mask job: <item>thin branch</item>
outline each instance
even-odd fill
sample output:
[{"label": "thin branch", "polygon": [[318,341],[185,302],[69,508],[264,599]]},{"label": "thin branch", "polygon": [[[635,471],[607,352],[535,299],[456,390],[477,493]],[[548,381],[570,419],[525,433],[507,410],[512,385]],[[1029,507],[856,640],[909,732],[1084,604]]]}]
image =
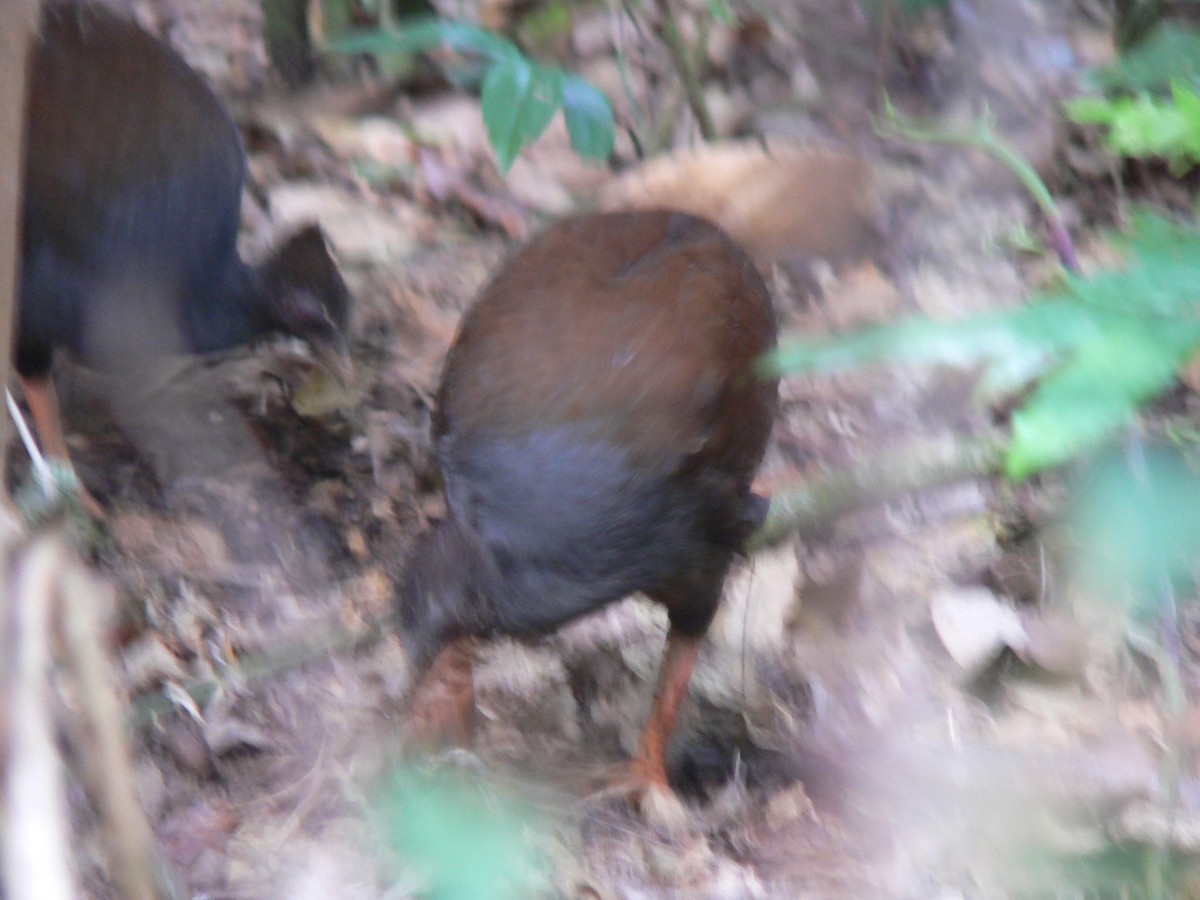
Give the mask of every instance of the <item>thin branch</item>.
[{"label": "thin branch", "polygon": [[779,491],[773,495],[767,520],[747,543],[747,550],[751,552],[783,542],[799,531],[825,523],[851,510],[909,492],[953,483],[964,479],[998,474],[1002,469],[1006,438],[997,432],[984,435],[917,444],[876,457],[860,466],[823,473],[803,481],[799,486]]},{"label": "thin branch", "polygon": [[964,133],[937,128],[922,128],[907,120],[897,112],[889,99],[885,98],[885,117],[883,123],[877,130],[883,135],[892,135],[916,142],[975,147],[984,151],[1011,171],[1031,195],[1046,220],[1052,246],[1064,267],[1073,272],[1080,270],[1076,251],[1056,202],[1042,179],[1028,162],[997,136],[992,126],[992,117],[987,109],[976,119],[970,131]]},{"label": "thin branch", "polygon": [[697,67],[693,63],[683,42],[676,19],[671,9],[669,0],[655,0],[662,22],[662,34],[673,64],[683,83],[685,92],[703,138],[708,142],[717,139],[717,134],[705,101]]},{"label": "thin branch", "polygon": [[79,713],[85,724],[79,731],[84,746],[79,747],[79,757],[84,761],[89,788],[105,826],[101,831],[108,848],[113,877],[120,896],[132,900],[153,900],[158,896],[153,832],[138,799],[126,732],[121,726],[121,706],[114,688],[115,676],[104,652],[102,635],[95,620],[95,608],[104,606],[97,594],[110,593],[112,588],[88,577],[78,564],[71,560],[60,542],[60,580],[65,661],[79,695]]}]

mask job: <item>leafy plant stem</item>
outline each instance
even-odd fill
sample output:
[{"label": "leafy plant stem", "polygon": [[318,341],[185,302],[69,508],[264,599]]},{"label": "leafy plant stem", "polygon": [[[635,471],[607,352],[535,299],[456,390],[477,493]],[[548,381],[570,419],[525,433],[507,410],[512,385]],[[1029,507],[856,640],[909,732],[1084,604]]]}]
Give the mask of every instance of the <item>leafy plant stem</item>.
[{"label": "leafy plant stem", "polygon": [[1048,188],[1029,162],[999,138],[992,127],[992,118],[986,109],[975,121],[970,131],[964,133],[935,128],[922,128],[906,120],[885,96],[884,127],[877,129],[882,135],[892,135],[916,142],[975,147],[987,153],[1013,173],[1031,195],[1047,222],[1051,243],[1063,266],[1074,273],[1080,269],[1074,246],[1056,203]]},{"label": "leafy plant stem", "polygon": [[654,0],[662,21],[662,35],[673,65],[681,78],[688,101],[703,138],[707,141],[715,140],[717,135],[703,95],[696,66],[692,64],[678,27],[677,21],[671,8],[669,0]]}]

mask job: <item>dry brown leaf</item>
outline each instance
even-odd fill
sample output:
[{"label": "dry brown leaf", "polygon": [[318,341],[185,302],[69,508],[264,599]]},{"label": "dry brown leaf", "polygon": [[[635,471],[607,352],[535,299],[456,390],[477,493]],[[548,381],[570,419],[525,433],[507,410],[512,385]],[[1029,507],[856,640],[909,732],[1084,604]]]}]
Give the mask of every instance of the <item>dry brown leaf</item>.
[{"label": "dry brown leaf", "polygon": [[602,189],[598,198],[601,209],[672,207],[703,216],[721,225],[763,265],[785,256],[840,257],[856,252],[874,232],[881,216],[881,204],[867,163],[858,156],[829,148],[778,142],[765,147],[757,141],[715,143],[654,159],[630,171]]},{"label": "dry brown leaf", "polygon": [[[418,153],[418,161],[424,184],[434,198],[440,201],[453,198],[486,223],[499,226],[509,238],[520,240],[528,236],[530,223],[525,212],[508,194],[489,191],[477,185],[474,178],[461,167],[447,158],[447,154],[430,148],[422,148]],[[462,155],[457,153],[456,158],[461,159]]]}]

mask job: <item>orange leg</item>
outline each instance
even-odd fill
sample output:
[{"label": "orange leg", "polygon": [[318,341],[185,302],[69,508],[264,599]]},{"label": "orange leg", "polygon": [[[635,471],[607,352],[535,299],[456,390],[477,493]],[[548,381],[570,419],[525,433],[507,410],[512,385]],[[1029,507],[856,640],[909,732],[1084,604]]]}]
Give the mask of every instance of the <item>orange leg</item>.
[{"label": "orange leg", "polygon": [[[51,378],[47,376],[21,377],[21,384],[44,454],[71,467],[70,457],[61,425],[61,416],[57,393]],[[104,515],[102,507],[77,478],[79,499],[86,512],[95,519],[103,519]]]},{"label": "orange leg", "polygon": [[667,788],[666,755],[667,747],[676,725],[680,708],[686,693],[703,637],[683,635],[672,627],[668,634],[651,711],[640,740],[638,749],[629,766],[636,780]]},{"label": "orange leg", "polygon": [[470,638],[455,640],[443,648],[418,682],[412,704],[413,734],[420,743],[433,746],[446,744],[463,743],[469,738],[474,711],[473,667],[476,643]]}]

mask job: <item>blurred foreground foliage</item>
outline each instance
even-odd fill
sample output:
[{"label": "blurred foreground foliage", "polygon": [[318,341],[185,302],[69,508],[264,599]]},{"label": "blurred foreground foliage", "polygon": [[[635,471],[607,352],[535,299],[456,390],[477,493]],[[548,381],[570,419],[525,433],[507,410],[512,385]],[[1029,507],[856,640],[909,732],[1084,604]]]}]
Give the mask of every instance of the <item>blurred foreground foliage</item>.
[{"label": "blurred foreground foliage", "polygon": [[548,825],[541,815],[509,789],[465,772],[430,772],[412,765],[391,772],[375,789],[375,822],[380,839],[399,865],[405,885],[430,900],[514,900],[543,895],[546,885],[537,846]]},{"label": "blurred foreground foliage", "polygon": [[1095,449],[1132,421],[1139,406],[1173,385],[1176,373],[1200,344],[1200,320],[1196,303],[1200,282],[1200,232],[1148,212],[1139,212],[1130,231],[1113,239],[1124,253],[1124,264],[1085,276],[1067,274],[1061,286],[1038,294],[1020,306],[950,322],[918,317],[833,338],[785,342],[770,363],[781,372],[828,372],[886,361],[983,367],[979,390],[983,398],[1029,391],[1012,415],[1012,434],[1005,461],[1005,473],[1016,480]]},{"label": "blurred foreground foliage", "polygon": [[1088,74],[1097,92],[1067,101],[1067,116],[1076,123],[1101,125],[1106,149],[1117,156],[1135,158],[1160,158],[1167,161],[1173,174],[1182,175],[1200,160],[1200,31],[1183,24],[1158,20],[1134,42],[1127,44],[1115,62]]}]

